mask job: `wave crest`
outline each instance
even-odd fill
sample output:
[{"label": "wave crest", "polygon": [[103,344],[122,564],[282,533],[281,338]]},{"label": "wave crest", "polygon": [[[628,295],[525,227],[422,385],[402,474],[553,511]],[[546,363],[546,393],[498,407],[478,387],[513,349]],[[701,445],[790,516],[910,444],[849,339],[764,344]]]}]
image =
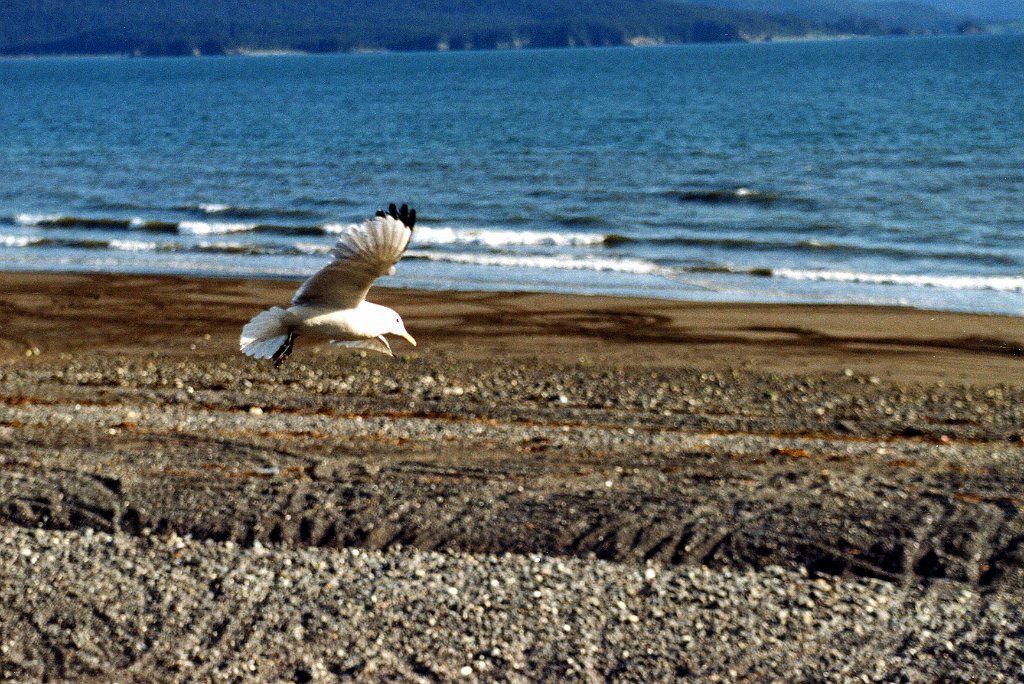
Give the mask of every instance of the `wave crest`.
[{"label": "wave crest", "polygon": [[218,234],[251,231],[256,228],[256,224],[248,223],[203,222],[199,221],[183,221],[178,224],[178,231],[184,233],[196,235],[201,235]]},{"label": "wave crest", "polygon": [[488,254],[440,253],[417,250],[410,250],[405,258],[469,265],[523,268],[596,271],[626,273],[642,275],[669,275],[671,270],[649,261],[631,258],[614,259],[607,258],[559,256],[523,256]]},{"label": "wave crest", "polygon": [[603,234],[583,233],[567,233],[536,231],[519,231],[503,229],[458,229],[450,227],[420,227],[414,233],[412,243],[417,246],[476,245],[492,248],[498,248],[514,246],[595,246],[607,244],[609,236]]},{"label": "wave crest", "polygon": [[771,271],[773,277],[795,280],[808,280],[868,284],[897,285],[967,290],[989,290],[1007,292],[1024,292],[1024,276],[961,276],[932,274],[924,275],[864,273],[847,271],[803,270],[798,269],[778,268]]},{"label": "wave crest", "polygon": [[225,203],[211,203],[184,204],[174,208],[178,211],[197,212],[202,214],[245,219],[272,218],[305,217],[316,216],[317,212],[304,209],[294,209],[286,208],[242,206]]}]

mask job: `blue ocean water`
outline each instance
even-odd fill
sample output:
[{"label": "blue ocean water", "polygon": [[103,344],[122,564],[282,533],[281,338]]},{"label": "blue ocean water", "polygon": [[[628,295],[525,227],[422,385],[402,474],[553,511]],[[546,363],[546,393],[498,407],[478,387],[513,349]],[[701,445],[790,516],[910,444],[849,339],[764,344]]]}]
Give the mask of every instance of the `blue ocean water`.
[{"label": "blue ocean water", "polygon": [[647,295],[680,299],[881,303],[1024,315],[1024,36],[985,36],[580,50],[169,59],[0,59],[0,268],[302,277],[324,264],[338,228],[361,220],[390,201],[409,202],[422,217],[409,254],[386,284],[441,289],[511,289]]}]

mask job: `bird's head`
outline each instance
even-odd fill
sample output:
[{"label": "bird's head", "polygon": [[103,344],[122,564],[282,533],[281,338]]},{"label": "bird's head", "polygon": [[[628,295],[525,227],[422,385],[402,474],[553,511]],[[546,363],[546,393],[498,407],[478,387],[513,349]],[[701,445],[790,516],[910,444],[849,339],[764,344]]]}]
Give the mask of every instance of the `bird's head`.
[{"label": "bird's head", "polygon": [[403,338],[408,341],[411,345],[416,346],[416,341],[407,331],[400,315],[393,312],[393,316],[390,322],[390,327],[387,332]]}]

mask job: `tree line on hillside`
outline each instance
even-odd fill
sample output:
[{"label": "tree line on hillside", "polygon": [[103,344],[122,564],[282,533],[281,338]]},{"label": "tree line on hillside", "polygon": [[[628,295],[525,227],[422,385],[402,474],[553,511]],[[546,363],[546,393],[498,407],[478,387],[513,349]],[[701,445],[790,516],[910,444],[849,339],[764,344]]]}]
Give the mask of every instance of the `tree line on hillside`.
[{"label": "tree line on hillside", "polygon": [[[154,55],[224,54],[247,50],[293,50],[315,52],[378,50],[489,49],[519,47],[607,46],[649,42],[720,42],[804,35],[821,27],[798,17],[773,17],[753,12],[700,7],[659,0],[384,0],[8,0],[0,5],[0,54],[121,54]],[[854,33],[877,33],[876,26],[843,27]]]}]

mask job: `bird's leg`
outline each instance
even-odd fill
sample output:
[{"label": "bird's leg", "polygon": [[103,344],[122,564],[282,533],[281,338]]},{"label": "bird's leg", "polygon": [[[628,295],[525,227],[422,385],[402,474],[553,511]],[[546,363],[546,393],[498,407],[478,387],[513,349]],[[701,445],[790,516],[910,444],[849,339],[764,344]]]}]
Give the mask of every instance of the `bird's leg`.
[{"label": "bird's leg", "polygon": [[290,354],[292,353],[294,342],[297,336],[294,332],[289,331],[286,341],[282,345],[274,354],[272,357],[273,364],[275,368],[279,367]]}]

